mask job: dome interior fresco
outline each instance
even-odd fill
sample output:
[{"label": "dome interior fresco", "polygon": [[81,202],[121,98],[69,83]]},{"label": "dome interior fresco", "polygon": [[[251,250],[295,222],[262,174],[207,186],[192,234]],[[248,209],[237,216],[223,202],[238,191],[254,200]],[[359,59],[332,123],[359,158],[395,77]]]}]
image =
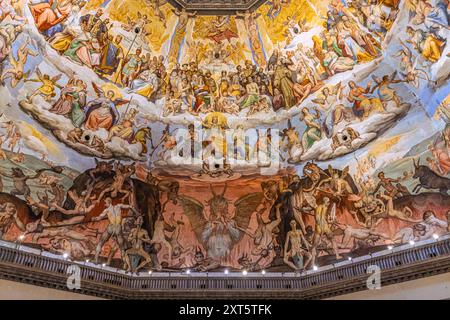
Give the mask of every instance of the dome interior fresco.
[{"label": "dome interior fresco", "polygon": [[191,270],[215,272],[254,271],[282,272],[307,270],[408,243],[424,241],[449,232],[450,206],[450,103],[449,0],[273,0],[269,1],[143,0],[0,0],[0,240],[69,256],[72,260],[134,272]]}]

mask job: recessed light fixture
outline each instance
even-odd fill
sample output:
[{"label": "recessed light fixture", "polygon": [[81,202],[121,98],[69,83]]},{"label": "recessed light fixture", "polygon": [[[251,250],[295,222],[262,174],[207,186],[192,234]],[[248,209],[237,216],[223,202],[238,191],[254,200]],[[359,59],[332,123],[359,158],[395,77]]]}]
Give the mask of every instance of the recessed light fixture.
[{"label": "recessed light fixture", "polygon": [[228,269],[225,269],[224,272],[224,274],[229,274],[229,273]]},{"label": "recessed light fixture", "polygon": [[186,272],[186,274],[190,274],[191,273],[190,269],[187,269]]},{"label": "recessed light fixture", "polygon": [[245,277],[248,273],[247,270],[243,270],[242,273]]},{"label": "recessed light fixture", "polygon": [[412,247],[415,243],[413,240],[410,240],[409,243]]},{"label": "recessed light fixture", "polygon": [[265,269],[264,271],[263,269],[261,272],[262,275],[265,275],[266,273]]},{"label": "recessed light fixture", "polygon": [[392,245],[388,245],[387,248],[388,250],[392,250],[393,248],[393,246]]},{"label": "recessed light fixture", "polygon": [[437,234],[433,234],[433,237],[436,241],[439,237],[439,235]]},{"label": "recessed light fixture", "polygon": [[104,263],[103,262],[102,267],[106,267],[106,264]]},{"label": "recessed light fixture", "polygon": [[314,272],[315,271],[319,270],[318,269],[318,268],[315,264],[313,267]]},{"label": "recessed light fixture", "polygon": [[68,253],[64,253],[63,256],[64,259],[67,259],[68,257]]}]

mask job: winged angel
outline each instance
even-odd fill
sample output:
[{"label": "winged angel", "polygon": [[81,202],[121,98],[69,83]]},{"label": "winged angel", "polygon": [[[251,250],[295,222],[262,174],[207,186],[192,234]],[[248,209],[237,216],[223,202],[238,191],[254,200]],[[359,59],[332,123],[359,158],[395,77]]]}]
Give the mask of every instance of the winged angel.
[{"label": "winged angel", "polygon": [[242,238],[245,233],[253,237],[247,230],[252,215],[261,203],[264,197],[263,192],[250,193],[243,196],[234,202],[234,213],[230,213],[229,208],[230,199],[225,198],[225,193],[227,189],[226,184],[222,193],[216,193],[211,185],[212,198],[206,201],[206,204],[209,208],[209,214],[205,211],[205,206],[197,200],[187,196],[180,196],[180,201],[184,211],[190,222],[199,242],[202,243],[207,252],[207,257],[212,260],[219,262],[230,255],[231,250]]}]

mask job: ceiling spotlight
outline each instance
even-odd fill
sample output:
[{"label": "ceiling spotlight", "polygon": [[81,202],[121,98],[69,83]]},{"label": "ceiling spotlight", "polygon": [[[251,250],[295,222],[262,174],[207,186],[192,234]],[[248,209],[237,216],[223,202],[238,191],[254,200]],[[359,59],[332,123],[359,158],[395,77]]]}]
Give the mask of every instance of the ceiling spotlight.
[{"label": "ceiling spotlight", "polygon": [[150,276],[152,274],[152,270],[149,270],[148,273]]},{"label": "ceiling spotlight", "polygon": [[262,275],[265,275],[266,273],[265,269],[264,271],[263,269],[261,272]]},{"label": "ceiling spotlight", "polygon": [[224,272],[224,274],[229,274],[229,273],[228,269],[225,269]]},{"label": "ceiling spotlight", "polygon": [[436,241],[439,237],[439,235],[437,234],[433,234],[433,237]]},{"label": "ceiling spotlight", "polygon": [[248,273],[247,270],[243,270],[242,273],[245,277]]},{"label": "ceiling spotlight", "polygon": [[412,247],[415,243],[413,240],[410,240],[409,243]]},{"label": "ceiling spotlight", "polygon": [[88,259],[86,259],[85,262],[88,263],[91,261]]},{"label": "ceiling spotlight", "polygon": [[392,250],[393,248],[393,246],[392,245],[388,245],[387,248],[388,250]]},{"label": "ceiling spotlight", "polygon": [[352,261],[352,257],[348,257],[348,260],[351,261]]},{"label": "ceiling spotlight", "polygon": [[191,273],[190,269],[187,269],[186,272],[186,274],[190,274]]},{"label": "ceiling spotlight", "polygon": [[103,262],[102,267],[106,267],[106,263],[104,263]]},{"label": "ceiling spotlight", "polygon": [[25,237],[25,235],[21,234],[23,235],[21,235],[17,238],[20,238],[18,239],[22,241]]},{"label": "ceiling spotlight", "polygon": [[314,272],[315,271],[319,270],[318,269],[318,268],[315,264],[313,267]]},{"label": "ceiling spotlight", "polygon": [[64,253],[63,256],[64,259],[67,259],[68,257],[68,253]]}]

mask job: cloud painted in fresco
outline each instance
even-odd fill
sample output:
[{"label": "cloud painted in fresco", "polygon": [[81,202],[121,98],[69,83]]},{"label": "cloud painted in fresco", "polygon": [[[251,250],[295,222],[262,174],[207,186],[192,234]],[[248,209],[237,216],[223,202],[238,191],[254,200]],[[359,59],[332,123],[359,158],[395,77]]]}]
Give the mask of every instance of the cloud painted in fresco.
[{"label": "cloud painted in fresco", "polygon": [[404,103],[399,107],[397,107],[391,103],[387,105],[385,113],[380,113],[372,115],[367,119],[363,121],[351,124],[347,126],[353,129],[359,133],[359,137],[352,141],[351,148],[342,145],[334,150],[331,147],[332,143],[332,139],[323,139],[317,142],[306,152],[301,156],[300,161],[306,161],[316,159],[320,161],[329,160],[352,152],[364,146],[395,124],[398,119],[406,114],[410,108],[410,104]]},{"label": "cloud painted in fresco", "polygon": [[[39,96],[34,98],[32,103],[30,103],[25,100],[20,100],[19,105],[23,110],[31,115],[46,128],[50,130],[55,136],[59,140],[82,154],[108,159],[113,157],[118,158],[123,158],[141,161],[146,159],[140,155],[142,147],[139,143],[131,144],[124,140],[116,137],[106,144],[104,150],[100,151],[88,145],[80,143],[75,143],[69,140],[67,136],[71,131],[75,129],[71,122],[68,118],[47,111],[52,107]],[[104,139],[107,134],[106,130],[100,130],[95,132],[87,131],[83,134],[89,134]]]}]

